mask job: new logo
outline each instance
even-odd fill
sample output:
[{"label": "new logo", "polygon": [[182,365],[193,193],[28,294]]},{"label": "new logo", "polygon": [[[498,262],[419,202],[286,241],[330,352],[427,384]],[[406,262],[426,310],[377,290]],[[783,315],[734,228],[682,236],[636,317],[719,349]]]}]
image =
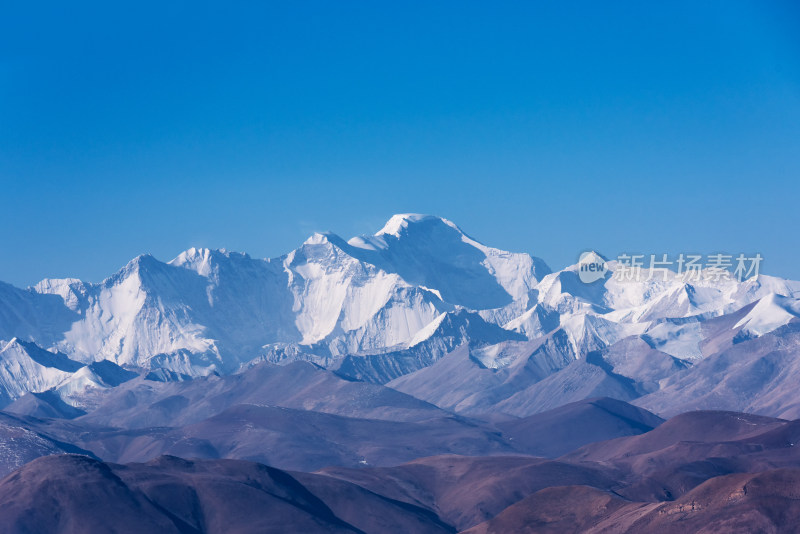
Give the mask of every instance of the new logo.
[{"label": "new logo", "polygon": [[581,254],[578,263],[578,275],[581,281],[587,284],[592,283],[603,278],[608,270],[607,262],[598,254],[592,251],[588,251]]}]

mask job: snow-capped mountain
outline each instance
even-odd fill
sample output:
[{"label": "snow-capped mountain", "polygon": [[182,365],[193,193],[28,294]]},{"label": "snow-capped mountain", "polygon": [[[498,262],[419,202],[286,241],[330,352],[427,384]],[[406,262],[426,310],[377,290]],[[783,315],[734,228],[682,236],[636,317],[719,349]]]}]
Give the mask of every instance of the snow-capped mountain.
[{"label": "snow-capped mountain", "polygon": [[71,279],[47,279],[26,290],[0,283],[0,337],[3,341],[1,384],[7,404],[27,392],[52,391],[74,407],[85,401],[86,392],[115,387],[124,369],[163,380],[188,379],[213,373],[230,374],[261,360],[279,364],[305,359],[354,379],[382,383],[428,368],[459,347],[469,346],[465,365],[503,374],[502,390],[514,395],[574,362],[633,338],[664,356],[667,367],[672,357],[689,364],[748,339],[766,335],[800,316],[800,283],[762,275],[740,282],[727,278],[702,277],[689,281],[669,270],[633,282],[615,278],[616,262],[610,261],[607,276],[589,285],[580,280],[577,264],[553,273],[543,261],[527,254],[507,252],[481,244],[448,220],[426,215],[407,214],[393,216],[379,232],[346,240],[332,233],[315,233],[298,248],[279,258],[255,259],[243,253],[191,248],[167,263],[142,254],[100,284]]},{"label": "snow-capped mountain", "polygon": [[32,343],[13,338],[0,349],[0,392],[3,396],[2,403],[6,404],[18,398],[28,391],[42,391],[55,387],[69,378],[83,366],[79,363],[71,360],[62,354],[55,354],[44,350]]},{"label": "snow-capped mountain", "polygon": [[[476,310],[523,311],[529,307],[534,287],[550,270],[543,260],[524,254],[508,252],[486,246],[471,238],[452,222],[445,219],[424,215],[407,214],[393,216],[382,229],[373,236],[362,236],[351,239],[348,243],[351,247],[349,254],[376,265],[388,271],[396,273],[408,282],[434,290],[444,301]],[[500,311],[493,314],[502,315]]]},{"label": "snow-capped mountain", "polygon": [[[333,234],[314,234],[297,249],[282,257],[260,261],[238,253],[191,248],[166,264],[148,255],[140,256],[100,284],[90,284],[71,279],[43,281],[28,291],[7,288],[32,302],[45,297],[60,297],[48,307],[26,303],[23,319],[8,325],[9,334],[16,332],[82,362],[108,359],[123,366],[162,367],[192,376],[215,370],[229,372],[265,352],[265,348],[275,344],[298,344],[334,358],[351,354],[402,348],[414,344],[415,336],[443,314],[461,307],[509,315],[527,308],[533,286],[549,271],[543,262],[526,254],[513,254],[487,247],[470,238],[448,220],[428,216],[404,215],[393,217],[379,233],[346,241]],[[42,323],[58,323],[55,329],[36,328]],[[2,303],[13,307],[11,296]]]},{"label": "snow-capped mountain", "polygon": [[136,376],[137,374],[124,369],[109,361],[98,361],[87,365],[73,360],[61,353],[44,350],[32,342],[28,342],[14,338],[8,342],[0,342],[0,390],[0,407],[7,405],[29,392],[41,392],[51,390],[64,400],[72,400],[69,404],[79,406],[83,403],[82,397],[93,390],[112,388]]}]

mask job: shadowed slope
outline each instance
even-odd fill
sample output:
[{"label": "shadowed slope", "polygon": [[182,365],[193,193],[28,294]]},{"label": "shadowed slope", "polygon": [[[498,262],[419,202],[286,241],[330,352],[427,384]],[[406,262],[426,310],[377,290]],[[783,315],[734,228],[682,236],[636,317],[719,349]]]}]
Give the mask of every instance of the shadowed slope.
[{"label": "shadowed slope", "polygon": [[119,465],[102,463],[83,456],[65,455],[39,459],[0,481],[0,520],[5,532],[57,532],[62,533],[107,532],[130,533],[152,532],[165,533],[262,533],[397,532],[445,533],[454,531],[425,509],[395,502],[343,481],[306,474],[302,483],[290,473],[258,464],[229,460],[207,461],[188,461],[172,457],[163,457],[146,464]]}]

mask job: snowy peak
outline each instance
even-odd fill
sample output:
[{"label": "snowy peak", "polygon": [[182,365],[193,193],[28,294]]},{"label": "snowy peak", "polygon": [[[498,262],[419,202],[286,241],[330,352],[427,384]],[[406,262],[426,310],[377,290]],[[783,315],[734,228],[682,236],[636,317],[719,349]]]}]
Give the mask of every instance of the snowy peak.
[{"label": "snowy peak", "polygon": [[388,236],[392,236],[398,238],[409,233],[412,227],[424,229],[424,225],[446,225],[462,235],[466,235],[454,223],[444,218],[422,214],[396,214],[390,218],[382,229],[375,233],[375,237]]},{"label": "snowy peak", "polygon": [[22,341],[15,338],[7,343],[3,343],[3,347],[0,351],[0,407],[7,405],[28,392],[40,392],[52,388],[68,378],[81,367],[79,363],[69,360],[66,356],[49,352],[44,350],[32,343]]},{"label": "snowy peak", "polygon": [[33,287],[33,291],[39,294],[44,294],[57,295],[63,299],[66,306],[73,311],[79,311],[85,304],[86,298],[89,288],[81,281],[77,279],[67,278],[65,279],[45,279],[41,281]]},{"label": "snowy peak", "polygon": [[329,232],[316,232],[305,240],[301,246],[288,254],[284,262],[288,269],[293,269],[306,264],[315,264],[326,269],[339,270],[345,269],[349,266],[362,260],[351,251],[352,247],[337,235]]},{"label": "snowy peak", "polygon": [[[451,338],[457,340],[454,347],[467,342],[472,342],[479,346],[499,343],[505,341],[525,341],[524,336],[511,332],[491,323],[487,322],[478,314],[465,309],[459,309],[449,312],[438,317],[421,332],[419,337],[413,341],[416,346],[426,339],[437,338]],[[428,338],[424,338],[422,332],[428,333]]]},{"label": "snowy peak", "polygon": [[347,243],[352,247],[365,250],[376,251],[384,251],[390,248],[400,240],[417,239],[421,236],[429,235],[435,232],[439,235],[439,239],[475,242],[450,220],[435,216],[420,214],[396,214],[390,218],[384,226],[373,235],[362,235],[351,238]]},{"label": "snowy peak", "polygon": [[212,255],[219,252],[206,248],[195,248],[193,247],[185,251],[169,262],[171,266],[186,268],[196,272],[202,276],[208,277],[212,270]]},{"label": "snowy peak", "polygon": [[733,328],[741,328],[744,334],[752,336],[760,336],[773,331],[800,316],[800,299],[791,298],[773,293],[771,293],[759,300],[759,301]]},{"label": "snowy peak", "polygon": [[65,303],[64,299],[58,294],[39,294],[32,288],[25,290],[17,288],[4,282],[0,282],[0,339],[8,340],[15,337],[34,341],[43,346],[50,346],[63,336],[63,332],[68,329],[72,323],[80,318],[74,309],[70,309]]},{"label": "snowy peak", "polygon": [[516,318],[502,326],[506,329],[520,333],[531,339],[543,336],[558,327],[560,319],[558,314],[546,309],[541,304],[537,304]]},{"label": "snowy peak", "polygon": [[347,250],[349,248],[345,240],[336,234],[331,232],[316,232],[304,241],[303,245],[326,245],[335,246],[343,250]]},{"label": "snowy peak", "polygon": [[49,391],[72,406],[76,404],[69,399],[71,395],[86,393],[90,389],[105,389],[116,386],[137,376],[134,372],[128,371],[108,361],[96,362],[88,365],[72,360],[63,354],[45,350],[33,343],[14,338],[7,343],[3,343],[0,352],[0,407],[3,407],[29,393],[40,393]]},{"label": "snowy peak", "polygon": [[62,353],[46,351],[35,344],[14,338],[6,345],[0,353],[4,353],[11,350],[22,351],[32,360],[41,366],[60,370],[66,372],[76,372],[83,364],[72,360]]},{"label": "snowy peak", "polygon": [[527,309],[531,290],[549,270],[544,262],[527,254],[512,253],[488,247],[466,235],[461,229],[449,220],[428,215],[403,214],[393,216],[382,229],[372,236],[360,236],[350,240],[351,253],[363,260],[378,264],[382,269],[396,273],[410,283],[438,290],[445,301],[475,310],[499,309],[512,306],[517,313]]},{"label": "snowy peak", "polygon": [[141,254],[133,259],[114,276],[110,277],[110,281],[118,278],[124,278],[131,275],[149,271],[158,271],[165,265],[150,254]]},{"label": "snowy peak", "polygon": [[82,367],[52,390],[61,400],[72,407],[81,408],[88,408],[87,395],[93,390],[106,390],[117,386],[139,376],[135,373],[127,370],[109,361],[99,361]]},{"label": "snowy peak", "polygon": [[255,260],[245,253],[231,252],[224,249],[190,248],[166,264],[169,267],[174,267],[193,272],[205,278],[218,281],[221,271],[241,270],[244,275],[255,268],[264,267],[268,262],[264,260]]},{"label": "snowy peak", "polygon": [[327,233],[316,232],[310,236],[303,242],[303,246],[326,245],[330,243]]}]

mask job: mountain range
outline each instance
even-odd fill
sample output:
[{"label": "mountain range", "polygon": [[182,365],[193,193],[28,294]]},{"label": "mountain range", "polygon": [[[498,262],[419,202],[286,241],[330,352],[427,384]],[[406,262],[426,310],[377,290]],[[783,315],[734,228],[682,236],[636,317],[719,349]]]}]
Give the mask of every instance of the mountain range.
[{"label": "mountain range", "polygon": [[[84,410],[102,390],[110,390],[136,376],[168,382],[239,373],[262,361],[281,365],[303,359],[352,380],[383,384],[447,409],[471,414],[490,410],[520,417],[576,400],[603,395],[634,401],[667,415],[694,408],[726,408],[722,383],[711,396],[702,384],[721,373],[734,377],[743,363],[733,354],[746,353],[755,366],[768,366],[764,355],[778,342],[795,347],[794,325],[800,315],[800,283],[764,275],[741,281],[709,276],[690,281],[667,269],[641,280],[629,281],[613,276],[615,261],[604,278],[588,285],[579,279],[577,264],[553,273],[541,258],[484,246],[448,220],[431,216],[407,214],[393,216],[377,234],[345,240],[331,233],[314,234],[297,249],[279,258],[262,260],[222,250],[189,249],[167,263],[142,254],[98,285],[73,279],[47,279],[26,290],[0,284],[0,405],[8,405],[29,393],[54,395],[73,409]],[[762,379],[737,387],[735,407],[781,417],[793,407],[765,399],[778,396],[776,379],[762,373]],[[706,391],[684,399],[685,383]],[[791,360],[779,366],[788,373]]]},{"label": "mountain range", "polygon": [[317,233],[285,256],[265,260],[223,250],[189,249],[167,263],[142,254],[100,283],[48,278],[25,290],[0,282],[0,477],[0,522],[15,532],[82,532],[88,523],[98,531],[229,532],[565,532],[677,532],[687,525],[772,532],[799,515],[791,489],[800,479],[800,459],[796,457],[800,339],[800,282],[760,274],[741,281],[707,272],[691,279],[663,268],[636,280],[614,276],[620,264],[608,260],[605,276],[591,283],[582,282],[579,263],[554,272],[539,257],[487,247],[444,218],[407,214],[393,216],[376,234],[345,240],[332,233]]}]

